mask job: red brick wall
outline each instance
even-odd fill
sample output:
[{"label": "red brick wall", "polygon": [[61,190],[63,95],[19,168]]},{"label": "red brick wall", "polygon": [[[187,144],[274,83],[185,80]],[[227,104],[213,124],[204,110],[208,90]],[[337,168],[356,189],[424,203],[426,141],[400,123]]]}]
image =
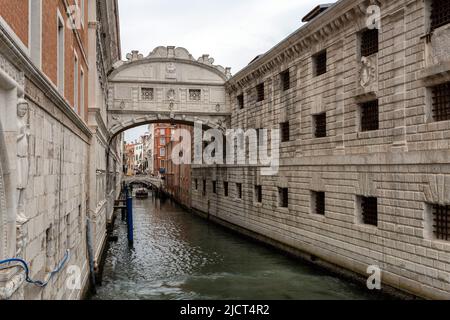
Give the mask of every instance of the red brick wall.
[{"label": "red brick wall", "polygon": [[0,15],[8,24],[24,44],[28,47],[29,29],[28,22],[28,14],[29,0],[0,0]]}]

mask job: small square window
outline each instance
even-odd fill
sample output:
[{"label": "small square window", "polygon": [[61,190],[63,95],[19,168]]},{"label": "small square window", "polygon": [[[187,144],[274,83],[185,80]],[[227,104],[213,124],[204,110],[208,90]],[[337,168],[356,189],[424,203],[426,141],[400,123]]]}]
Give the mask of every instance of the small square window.
[{"label": "small square window", "polygon": [[148,101],[152,101],[154,98],[154,89],[152,88],[141,88],[141,100]]},{"label": "small square window", "polygon": [[237,96],[237,99],[238,109],[244,109],[245,105],[244,104],[244,94],[240,94],[242,95]]},{"label": "small square window", "polygon": [[433,231],[434,235],[437,240],[450,241],[450,206],[434,205],[432,206],[433,222]]},{"label": "small square window", "polygon": [[229,184],[228,182],[224,182],[224,196],[227,197],[229,196]]},{"label": "small square window", "polygon": [[312,200],[311,198],[312,206],[312,211],[314,214],[321,215],[325,215],[325,192],[312,192]]},{"label": "small square window", "polygon": [[242,184],[238,183],[236,185],[236,191],[237,195],[236,195],[238,199],[242,199]]},{"label": "small square window", "polygon": [[262,203],[262,186],[258,185],[256,185],[255,188],[254,193],[255,191],[254,197],[255,195],[255,202],[258,203]]},{"label": "small square window", "polygon": [[432,32],[433,30],[450,23],[450,1],[446,0],[432,0],[431,3],[431,28]]},{"label": "small square window", "polygon": [[281,138],[281,142],[286,142],[290,141],[290,127],[289,122],[285,122],[280,124]]},{"label": "small square window", "polygon": [[448,82],[432,87],[432,109],[433,117],[434,121],[445,121],[450,120],[450,82]]},{"label": "small square window", "polygon": [[288,69],[280,74],[281,84],[282,90],[285,91],[289,90],[291,86],[290,73],[290,72]]},{"label": "small square window", "polygon": [[213,194],[217,194],[217,183],[218,182],[214,181],[212,183],[213,190]]},{"label": "small square window", "polygon": [[288,208],[289,204],[289,193],[288,188],[278,188],[278,193],[279,207],[282,208]]},{"label": "small square window", "polygon": [[264,83],[260,83],[256,88],[257,96],[257,102],[260,102],[265,100],[265,92]]},{"label": "small square window", "polygon": [[367,29],[361,33],[361,56],[363,57],[367,57],[372,55],[378,52],[379,50],[379,30],[377,29]]},{"label": "small square window", "polygon": [[318,138],[322,138],[327,136],[327,118],[326,113],[322,113],[322,114],[315,115],[313,116],[314,120],[314,125],[315,137]]},{"label": "small square window", "polygon": [[319,76],[326,73],[327,71],[327,51],[325,50],[321,52],[320,52],[313,56],[314,75],[317,76]]},{"label": "small square window", "polygon": [[189,92],[189,100],[192,101],[201,101],[201,89],[190,89]]},{"label": "small square window", "polygon": [[362,224],[370,225],[374,226],[378,226],[378,199],[374,197],[358,197],[359,201],[360,219],[359,219]]},{"label": "small square window", "polygon": [[374,100],[374,101],[367,102],[360,105],[361,115],[361,131],[365,132],[366,131],[371,131],[378,130],[379,128],[379,104],[378,100]]}]

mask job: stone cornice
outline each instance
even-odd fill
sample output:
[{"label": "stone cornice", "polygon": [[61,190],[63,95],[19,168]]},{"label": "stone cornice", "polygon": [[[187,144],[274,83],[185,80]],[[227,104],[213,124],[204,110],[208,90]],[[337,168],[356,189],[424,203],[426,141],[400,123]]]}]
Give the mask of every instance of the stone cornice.
[{"label": "stone cornice", "polygon": [[333,34],[337,33],[350,23],[354,23],[356,18],[366,14],[366,10],[369,5],[376,4],[381,5],[379,0],[341,0],[335,4],[312,21],[298,29],[258,59],[240,71],[227,82],[227,91],[234,91],[239,88],[243,89],[255,80],[263,76],[281,64],[294,60],[304,53],[310,51],[312,45],[322,42]]},{"label": "stone cornice", "polygon": [[2,53],[9,57],[10,61],[19,69],[25,73],[26,77],[36,85],[74,124],[80,129],[82,133],[89,137],[91,136],[91,132],[87,126],[75,112],[69,104],[61,95],[50,81],[31,61],[27,54],[22,51],[0,25],[0,53]]}]

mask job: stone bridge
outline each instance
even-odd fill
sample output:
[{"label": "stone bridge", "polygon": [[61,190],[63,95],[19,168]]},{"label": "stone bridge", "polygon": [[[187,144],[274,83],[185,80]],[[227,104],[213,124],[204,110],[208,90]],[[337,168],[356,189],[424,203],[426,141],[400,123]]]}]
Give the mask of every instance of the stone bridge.
[{"label": "stone bridge", "polygon": [[225,83],[231,76],[230,70],[214,64],[214,59],[205,54],[197,60],[184,48],[166,47],[158,47],[145,57],[136,50],[127,55],[128,62],[122,61],[116,64],[114,70],[109,77],[111,88],[108,95],[108,129],[112,137],[131,128],[150,123],[177,123],[192,124],[200,121],[205,127],[225,129],[229,127],[231,111],[228,95],[225,90]]},{"label": "stone bridge", "polygon": [[136,184],[141,184],[150,185],[158,188],[162,188],[164,184],[163,180],[159,178],[156,178],[148,176],[127,176],[123,178],[123,182],[127,185]]}]

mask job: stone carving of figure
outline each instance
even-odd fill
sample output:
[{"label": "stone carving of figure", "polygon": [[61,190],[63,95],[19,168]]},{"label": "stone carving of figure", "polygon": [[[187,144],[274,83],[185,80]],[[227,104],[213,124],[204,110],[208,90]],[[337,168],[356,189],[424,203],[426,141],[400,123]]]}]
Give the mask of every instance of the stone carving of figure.
[{"label": "stone carving of figure", "polygon": [[18,192],[17,221],[20,225],[28,222],[25,214],[24,203],[25,190],[28,184],[29,162],[28,148],[29,130],[29,125],[27,124],[28,102],[23,99],[19,99],[17,109],[18,132],[17,141],[17,190]]},{"label": "stone carving of figure", "polygon": [[363,87],[367,87],[373,83],[373,82],[376,78],[376,68],[370,58],[366,57],[362,57],[361,61],[360,82],[361,86]]}]

